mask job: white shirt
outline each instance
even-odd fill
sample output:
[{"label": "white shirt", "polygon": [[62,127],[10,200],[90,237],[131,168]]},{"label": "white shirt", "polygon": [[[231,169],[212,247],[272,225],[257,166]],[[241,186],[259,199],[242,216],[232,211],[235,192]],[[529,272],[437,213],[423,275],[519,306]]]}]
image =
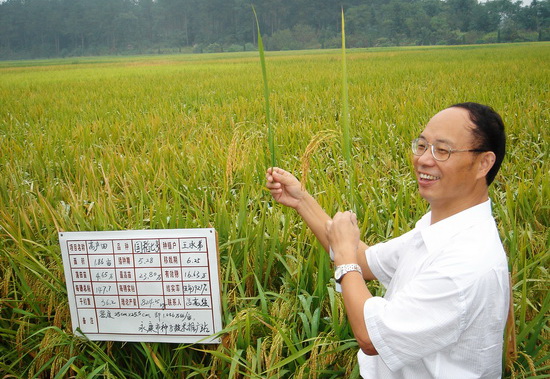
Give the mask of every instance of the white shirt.
[{"label": "white shirt", "polygon": [[490,200],[431,225],[431,213],[426,214],[416,225],[415,229],[395,239],[370,247],[366,252],[367,262],[372,272],[387,289],[384,297],[374,297],[367,300],[364,306],[364,318],[370,338],[379,355],[367,356],[359,349],[358,358],[362,377],[370,379],[397,378],[500,378],[502,369],[503,333],[506,321],[509,301],[509,283],[507,259],[491,211],[491,204]]}]

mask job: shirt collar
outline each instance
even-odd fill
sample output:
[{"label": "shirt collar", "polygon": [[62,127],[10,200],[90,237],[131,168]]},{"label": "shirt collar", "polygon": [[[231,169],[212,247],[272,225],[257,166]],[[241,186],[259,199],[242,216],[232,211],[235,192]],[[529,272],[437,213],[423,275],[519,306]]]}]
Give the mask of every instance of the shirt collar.
[{"label": "shirt collar", "polygon": [[447,244],[449,239],[457,233],[487,218],[492,218],[491,202],[490,199],[484,202],[467,209],[431,225],[431,212],[426,213],[417,223],[416,226],[419,229],[425,244],[428,251],[433,251],[441,249]]}]

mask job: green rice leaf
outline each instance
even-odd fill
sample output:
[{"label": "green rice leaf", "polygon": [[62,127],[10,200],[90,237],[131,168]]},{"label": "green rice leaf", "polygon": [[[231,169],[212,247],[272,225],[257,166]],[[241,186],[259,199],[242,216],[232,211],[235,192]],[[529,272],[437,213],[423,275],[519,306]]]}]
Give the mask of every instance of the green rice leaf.
[{"label": "green rice leaf", "polygon": [[257,28],[258,44],[259,53],[262,70],[263,81],[264,85],[265,113],[266,111],[266,122],[268,129],[268,141],[271,158],[271,166],[274,167],[276,166],[275,152],[274,135],[273,127],[271,123],[270,116],[269,91],[267,76],[267,72],[265,59],[264,48],[261,33],[257,16],[256,12],[254,7],[252,7],[254,14]]},{"label": "green rice leaf", "polygon": [[349,172],[348,176],[349,184],[349,205],[352,210],[356,212],[355,195],[355,172],[352,166],[351,153],[350,117],[349,112],[348,79],[347,78],[346,52],[345,29],[345,23],[344,10],[342,6],[341,12],[342,30],[342,109],[341,119],[343,143],[342,142],[344,156]]}]

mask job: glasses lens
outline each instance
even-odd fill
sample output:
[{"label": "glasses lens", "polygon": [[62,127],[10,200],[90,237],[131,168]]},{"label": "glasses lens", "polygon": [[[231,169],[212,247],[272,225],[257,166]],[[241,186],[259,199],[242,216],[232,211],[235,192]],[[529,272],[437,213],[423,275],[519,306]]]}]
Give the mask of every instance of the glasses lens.
[{"label": "glasses lens", "polygon": [[443,161],[447,160],[450,156],[451,154],[451,149],[448,145],[439,143],[436,143],[433,147],[433,154],[435,159],[439,161]]},{"label": "glasses lens", "polygon": [[412,146],[411,144],[413,154],[417,155],[421,155],[426,151],[428,147],[428,142],[421,138],[417,138],[412,141]]}]

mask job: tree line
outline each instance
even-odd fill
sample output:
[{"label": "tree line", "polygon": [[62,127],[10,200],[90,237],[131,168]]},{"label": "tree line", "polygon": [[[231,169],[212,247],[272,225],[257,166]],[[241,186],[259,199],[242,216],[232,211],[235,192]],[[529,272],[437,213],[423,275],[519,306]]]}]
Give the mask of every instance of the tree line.
[{"label": "tree line", "polygon": [[208,52],[253,50],[257,42],[257,32],[252,5],[257,13],[264,43],[267,50],[283,50],[340,47],[340,14],[342,7],[345,11],[347,44],[352,47],[485,43],[550,40],[550,0],[532,0],[530,6],[508,0],[490,0],[481,3],[476,0],[197,0],[5,0],[0,3],[0,59],[89,55],[176,52]]}]

